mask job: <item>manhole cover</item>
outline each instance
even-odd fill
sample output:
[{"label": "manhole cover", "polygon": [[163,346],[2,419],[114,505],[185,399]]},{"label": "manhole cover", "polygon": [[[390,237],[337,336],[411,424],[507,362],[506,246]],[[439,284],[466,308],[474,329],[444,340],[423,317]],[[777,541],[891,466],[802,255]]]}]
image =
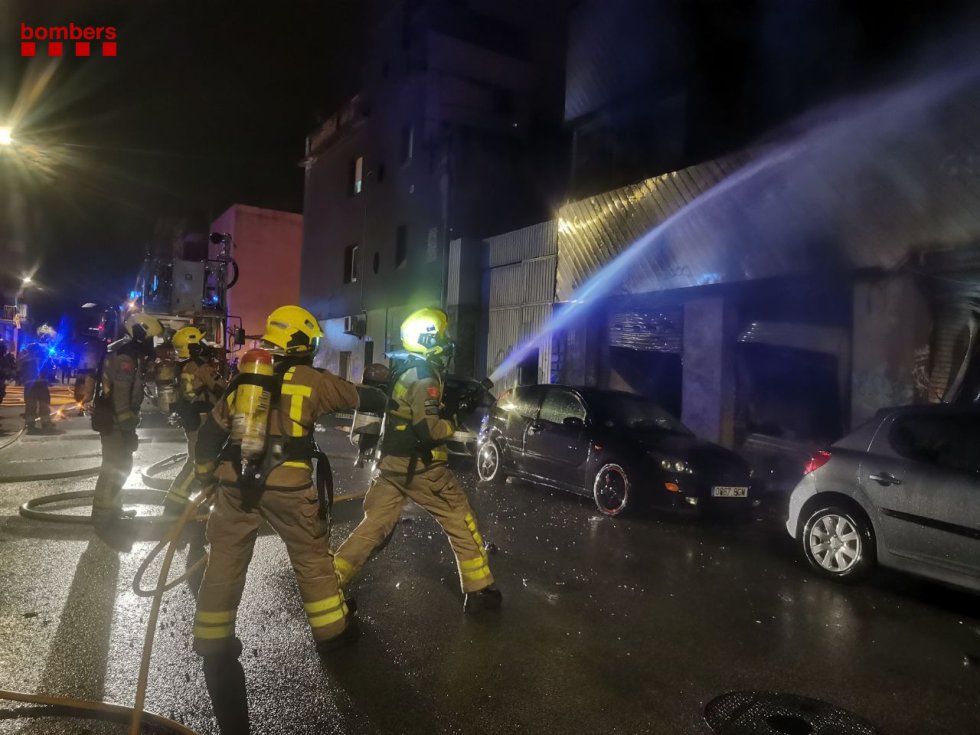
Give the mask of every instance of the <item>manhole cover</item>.
[{"label": "manhole cover", "polygon": [[706,723],[716,735],[875,735],[879,731],[864,719],[826,702],[786,693],[758,691],[740,691],[724,694],[710,701],[705,707],[704,714]]}]

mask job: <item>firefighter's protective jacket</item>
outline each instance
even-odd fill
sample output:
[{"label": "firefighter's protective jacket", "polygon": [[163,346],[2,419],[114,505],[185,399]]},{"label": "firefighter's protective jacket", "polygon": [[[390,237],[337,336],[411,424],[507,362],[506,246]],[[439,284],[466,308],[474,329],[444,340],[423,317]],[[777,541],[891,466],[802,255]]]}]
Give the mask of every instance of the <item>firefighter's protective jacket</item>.
[{"label": "firefighter's protective jacket", "polygon": [[104,400],[108,401],[116,428],[127,430],[135,429],[139,419],[140,407],[144,398],[144,381],[145,355],[143,347],[128,340],[121,340],[110,345],[102,367],[102,379],[101,394]]},{"label": "firefighter's protective jacket", "polygon": [[[354,385],[330,373],[305,365],[288,367],[282,377],[281,391],[278,401],[271,406],[268,429],[270,440],[275,437],[303,440],[311,437],[316,419],[324,414],[357,408],[358,395]],[[219,461],[222,449],[232,428],[233,411],[237,389],[233,385],[214,407],[206,424],[202,427],[196,448],[196,474],[206,476],[217,465],[214,476],[220,483],[235,485],[238,478],[231,461]],[[307,458],[286,461],[271,471],[266,481],[267,488],[304,488],[312,485],[312,465]]]},{"label": "firefighter's protective jacket", "polygon": [[191,358],[181,363],[180,368],[178,390],[179,398],[192,404],[206,404],[205,411],[210,409],[221,396],[228,385],[221,379],[213,365],[208,361],[201,358]]},{"label": "firefighter's protective jacket", "polygon": [[443,384],[440,374],[432,365],[422,358],[412,356],[408,365],[396,373],[392,389],[382,444],[380,469],[384,473],[405,474],[414,465],[427,467],[449,461],[445,441],[456,431],[452,421],[441,416]]},{"label": "firefighter's protective jacket", "polygon": [[17,358],[17,372],[21,382],[25,385],[39,379],[44,379],[45,375],[42,366],[42,361],[39,349],[36,345],[28,345],[19,352]]},{"label": "firefighter's protective jacket", "polygon": [[179,364],[177,412],[180,417],[183,428],[188,431],[195,431],[200,428],[202,414],[208,414],[220,399],[228,384],[218,375],[216,370],[210,362],[201,358],[191,358]]}]

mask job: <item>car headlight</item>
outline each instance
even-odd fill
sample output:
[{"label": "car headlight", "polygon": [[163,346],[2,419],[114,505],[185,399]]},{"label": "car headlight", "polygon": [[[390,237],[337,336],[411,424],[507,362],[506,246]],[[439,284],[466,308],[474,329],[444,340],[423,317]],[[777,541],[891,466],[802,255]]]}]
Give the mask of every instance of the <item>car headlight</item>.
[{"label": "car headlight", "polygon": [[693,474],[693,470],[686,461],[675,459],[661,459],[661,467],[668,472],[683,474]]}]

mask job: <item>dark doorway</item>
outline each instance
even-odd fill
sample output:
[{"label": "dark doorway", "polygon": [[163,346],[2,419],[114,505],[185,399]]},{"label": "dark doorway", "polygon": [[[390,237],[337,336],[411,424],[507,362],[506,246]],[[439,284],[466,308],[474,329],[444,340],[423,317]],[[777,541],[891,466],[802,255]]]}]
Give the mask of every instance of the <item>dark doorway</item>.
[{"label": "dark doorway", "polygon": [[534,349],[528,353],[518,366],[518,385],[531,385],[539,383],[538,382],[539,349]]},{"label": "dark doorway", "polygon": [[682,382],[682,368],[681,357],[678,353],[646,351],[618,347],[610,347],[610,368],[618,377],[620,382],[625,383],[631,391],[651,398],[673,415],[679,417],[681,412]]},{"label": "dark doorway", "polygon": [[781,346],[758,344],[739,345],[738,376],[745,431],[798,442],[830,443],[840,438],[844,430],[844,416],[837,358],[829,354]]}]

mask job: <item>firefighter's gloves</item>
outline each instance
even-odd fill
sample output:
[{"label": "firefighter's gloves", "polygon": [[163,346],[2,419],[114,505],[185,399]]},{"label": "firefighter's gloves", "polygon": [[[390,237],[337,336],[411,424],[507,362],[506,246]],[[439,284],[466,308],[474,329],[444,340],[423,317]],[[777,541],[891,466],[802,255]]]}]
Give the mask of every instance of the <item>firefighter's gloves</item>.
[{"label": "firefighter's gloves", "polygon": [[139,423],[139,418],[135,413],[127,411],[123,413],[117,414],[117,424],[120,431],[125,434],[133,433],[134,435]]},{"label": "firefighter's gloves", "polygon": [[354,385],[358,395],[357,410],[359,411],[377,414],[384,414],[387,408],[387,396],[385,392],[374,387],[365,385]]}]

